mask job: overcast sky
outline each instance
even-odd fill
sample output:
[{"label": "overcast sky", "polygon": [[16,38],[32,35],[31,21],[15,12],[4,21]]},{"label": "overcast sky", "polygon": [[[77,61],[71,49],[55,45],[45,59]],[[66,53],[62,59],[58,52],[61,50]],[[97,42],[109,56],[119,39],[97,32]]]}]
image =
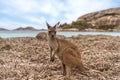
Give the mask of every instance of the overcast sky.
[{"label": "overcast sky", "polygon": [[20,27],[32,26],[38,29],[47,28],[45,24],[45,20],[46,21],[52,25],[53,25],[59,21],[62,23],[66,23],[64,22],[71,23],[73,21],[74,21],[79,17],[87,13],[88,13],[105,9],[117,7],[120,7],[120,0],[0,0],[0,27],[6,28],[9,29],[14,29]]}]

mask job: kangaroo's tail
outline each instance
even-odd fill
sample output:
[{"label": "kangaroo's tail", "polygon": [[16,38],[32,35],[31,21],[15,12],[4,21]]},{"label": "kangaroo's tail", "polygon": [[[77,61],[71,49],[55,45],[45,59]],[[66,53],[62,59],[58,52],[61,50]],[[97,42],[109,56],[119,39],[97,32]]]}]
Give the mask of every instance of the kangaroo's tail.
[{"label": "kangaroo's tail", "polygon": [[[108,80],[109,78],[110,77],[106,74],[98,70],[92,69],[89,70],[90,76],[93,76],[95,72],[96,73],[99,74],[102,78],[103,80]],[[92,75],[92,73],[93,73],[93,74]],[[106,79],[106,78],[107,78],[108,79]]]},{"label": "kangaroo's tail", "polygon": [[78,66],[78,70],[79,69],[81,74],[88,76],[88,74],[86,73],[88,73],[90,69],[86,67],[82,66],[84,65],[82,64]]},{"label": "kangaroo's tail", "polygon": [[106,80],[106,78],[109,79],[108,75],[98,70],[90,69],[86,67],[85,68],[83,65],[79,66],[78,70],[79,68],[80,72],[80,73],[89,77],[91,76],[92,78],[96,72],[103,80]]}]

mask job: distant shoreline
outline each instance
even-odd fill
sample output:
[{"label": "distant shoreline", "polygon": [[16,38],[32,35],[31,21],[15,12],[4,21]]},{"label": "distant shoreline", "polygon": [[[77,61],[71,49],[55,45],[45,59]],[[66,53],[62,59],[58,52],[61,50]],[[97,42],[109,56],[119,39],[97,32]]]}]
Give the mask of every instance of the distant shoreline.
[{"label": "distant shoreline", "polygon": [[[86,28],[87,29],[80,30],[76,28],[69,28],[67,29],[57,28],[57,31],[66,31],[67,33],[67,31],[80,32],[120,32],[120,30],[118,29],[110,29],[106,30],[100,29]],[[20,28],[9,30],[10,29],[0,28],[0,31],[47,31],[47,29],[36,29],[33,27],[27,27],[25,28]]]},{"label": "distant shoreline", "polygon": [[[63,31],[70,32],[68,31],[72,32],[70,31],[75,32],[120,32],[120,30],[116,29],[103,30],[101,29],[95,29],[89,28],[81,30],[74,28],[71,28],[67,29],[57,29],[57,31]],[[47,31],[47,29],[32,29],[34,30],[26,29],[20,29],[16,30],[16,29],[11,30],[2,28],[1,30],[0,28],[0,31]]]}]

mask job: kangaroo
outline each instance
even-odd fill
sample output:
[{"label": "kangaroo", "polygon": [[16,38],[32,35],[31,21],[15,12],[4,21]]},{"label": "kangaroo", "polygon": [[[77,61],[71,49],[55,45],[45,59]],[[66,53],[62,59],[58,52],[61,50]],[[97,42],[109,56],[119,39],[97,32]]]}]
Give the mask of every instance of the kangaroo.
[{"label": "kangaroo", "polygon": [[77,46],[76,46],[72,43],[66,40],[62,39],[58,39],[56,36],[56,27],[59,26],[60,22],[59,21],[56,25],[52,26],[50,26],[46,21],[46,24],[48,28],[48,38],[50,50],[50,61],[51,61],[53,62],[55,58],[55,55],[57,55],[57,56],[60,60],[62,64],[62,74],[68,78],[70,78],[71,73],[71,69],[74,67],[78,68],[82,74],[84,74],[90,70],[90,69],[87,68],[83,66],[83,64],[81,58],[81,54],[80,54],[78,49]]}]

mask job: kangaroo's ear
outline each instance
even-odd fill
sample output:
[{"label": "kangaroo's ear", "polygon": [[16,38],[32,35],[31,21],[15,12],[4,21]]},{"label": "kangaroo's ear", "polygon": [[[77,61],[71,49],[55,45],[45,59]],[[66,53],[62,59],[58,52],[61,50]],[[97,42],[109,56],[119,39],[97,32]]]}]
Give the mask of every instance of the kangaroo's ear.
[{"label": "kangaroo's ear", "polygon": [[55,29],[58,25],[59,27],[60,22],[58,22],[58,23],[54,25],[54,27]]},{"label": "kangaroo's ear", "polygon": [[49,30],[50,26],[51,27],[46,20],[46,24]]}]

